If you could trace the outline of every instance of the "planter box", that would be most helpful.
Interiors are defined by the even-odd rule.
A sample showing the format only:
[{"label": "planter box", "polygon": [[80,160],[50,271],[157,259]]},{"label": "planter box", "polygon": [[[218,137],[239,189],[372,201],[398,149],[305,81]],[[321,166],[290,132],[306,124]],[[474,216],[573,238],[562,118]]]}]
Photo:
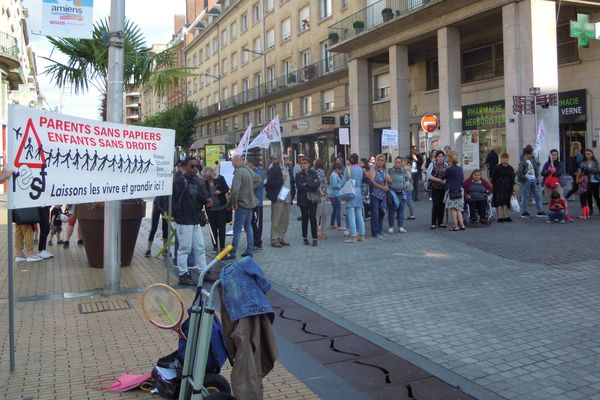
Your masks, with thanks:
[{"label": "planter box", "polygon": [[[104,242],[104,207],[91,208],[86,204],[76,206],[76,212],[84,242],[85,251],[89,266],[93,268],[103,268]],[[146,209],[145,201],[140,204],[128,203],[121,203],[122,210],[121,213],[121,267],[130,265],[133,255],[142,220],[145,217]]]}]

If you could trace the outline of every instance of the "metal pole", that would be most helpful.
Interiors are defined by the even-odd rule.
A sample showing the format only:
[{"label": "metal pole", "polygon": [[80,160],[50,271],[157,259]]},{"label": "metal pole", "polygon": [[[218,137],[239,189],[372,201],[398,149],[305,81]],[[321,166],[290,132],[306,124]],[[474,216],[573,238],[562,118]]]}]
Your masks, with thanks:
[{"label": "metal pole", "polygon": [[[109,46],[108,80],[107,103],[107,114],[109,122],[122,123],[123,110],[124,74],[124,50],[125,0],[111,0],[111,10],[109,27],[110,33]],[[105,202],[104,219],[104,294],[108,295],[117,293],[120,289],[120,249],[121,227],[121,205],[120,201]]]},{"label": "metal pole", "polygon": [[9,348],[10,370],[11,373],[15,371],[15,340],[14,329],[15,325],[14,320],[14,283],[13,264],[14,260],[13,247],[13,231],[12,216],[13,214],[12,209],[8,209],[7,229],[8,263],[8,300],[9,322]]}]

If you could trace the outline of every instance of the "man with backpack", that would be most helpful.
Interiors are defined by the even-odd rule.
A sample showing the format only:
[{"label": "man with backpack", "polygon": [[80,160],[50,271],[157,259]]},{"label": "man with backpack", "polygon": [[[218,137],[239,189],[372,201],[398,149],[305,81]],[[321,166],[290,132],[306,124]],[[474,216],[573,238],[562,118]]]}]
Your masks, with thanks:
[{"label": "man with backpack", "polygon": [[193,251],[197,266],[202,270],[206,269],[205,247],[201,224],[201,215],[203,207],[212,205],[212,201],[201,178],[197,176],[199,161],[194,157],[186,157],[182,163],[182,174],[175,178],[173,189],[173,215],[176,227],[179,244],[177,256],[177,266],[180,285],[195,286],[187,264],[189,254]]}]

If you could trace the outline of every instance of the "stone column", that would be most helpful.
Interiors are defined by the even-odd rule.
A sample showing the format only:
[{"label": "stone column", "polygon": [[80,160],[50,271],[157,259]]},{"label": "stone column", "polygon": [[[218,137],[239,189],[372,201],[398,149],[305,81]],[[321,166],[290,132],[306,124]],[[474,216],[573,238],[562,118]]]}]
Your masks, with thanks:
[{"label": "stone column", "polygon": [[410,131],[409,110],[410,106],[409,101],[409,78],[408,51],[406,46],[393,45],[389,49],[389,63],[390,85],[390,111],[391,129],[398,130],[398,146],[399,154],[403,156],[409,155],[410,143]]},{"label": "stone column", "polygon": [[455,118],[456,112],[460,112],[462,104],[461,97],[461,64],[460,33],[458,28],[450,27],[445,27],[437,31],[438,51],[439,79],[439,99],[440,121],[440,140],[442,146],[450,145],[453,150],[459,154],[459,159],[462,154],[462,144],[461,140],[462,122],[461,118]]},{"label": "stone column", "polygon": [[559,148],[559,130],[558,107],[551,107],[544,109],[537,107],[537,123],[534,115],[512,115],[512,97],[518,95],[529,95],[529,87],[539,87],[542,94],[558,93],[558,78],[555,3],[539,0],[525,0],[520,2],[508,4],[502,8],[503,26],[506,116],[507,149],[514,165],[517,163],[523,147],[528,144],[535,146],[536,134],[536,127],[542,123],[547,141],[542,142],[539,160],[545,163],[550,149]]},{"label": "stone column", "polygon": [[351,123],[350,127],[351,143],[351,151],[358,154],[362,157],[368,157],[371,155],[370,142],[370,137],[372,133],[372,120],[371,116],[372,106],[372,82],[368,60],[364,59],[354,59],[349,62],[349,81],[350,111]]}]

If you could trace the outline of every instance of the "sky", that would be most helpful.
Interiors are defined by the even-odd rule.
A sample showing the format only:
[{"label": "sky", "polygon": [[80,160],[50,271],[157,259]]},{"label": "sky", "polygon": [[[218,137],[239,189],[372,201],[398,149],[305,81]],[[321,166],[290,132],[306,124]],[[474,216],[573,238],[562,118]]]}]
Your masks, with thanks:
[{"label": "sky", "polygon": [[[157,43],[168,43],[173,33],[173,14],[185,14],[185,0],[126,0],[126,18],[132,20],[139,26],[145,37],[148,46]],[[41,94],[46,97],[47,106],[53,109],[60,106],[61,90],[50,82],[49,78],[42,73],[49,63],[40,57],[48,57],[52,54],[52,59],[59,60],[57,52],[52,53],[52,47],[45,36],[32,33],[39,32],[41,25],[41,18],[42,0],[23,0],[24,6],[28,9],[29,15],[27,22],[30,35],[30,43],[36,56],[38,78]],[[89,119],[99,119],[100,94],[90,85],[90,91],[84,94],[76,95],[67,92],[63,94],[62,105],[62,113]],[[110,0],[94,0],[94,21],[110,16]]]}]

